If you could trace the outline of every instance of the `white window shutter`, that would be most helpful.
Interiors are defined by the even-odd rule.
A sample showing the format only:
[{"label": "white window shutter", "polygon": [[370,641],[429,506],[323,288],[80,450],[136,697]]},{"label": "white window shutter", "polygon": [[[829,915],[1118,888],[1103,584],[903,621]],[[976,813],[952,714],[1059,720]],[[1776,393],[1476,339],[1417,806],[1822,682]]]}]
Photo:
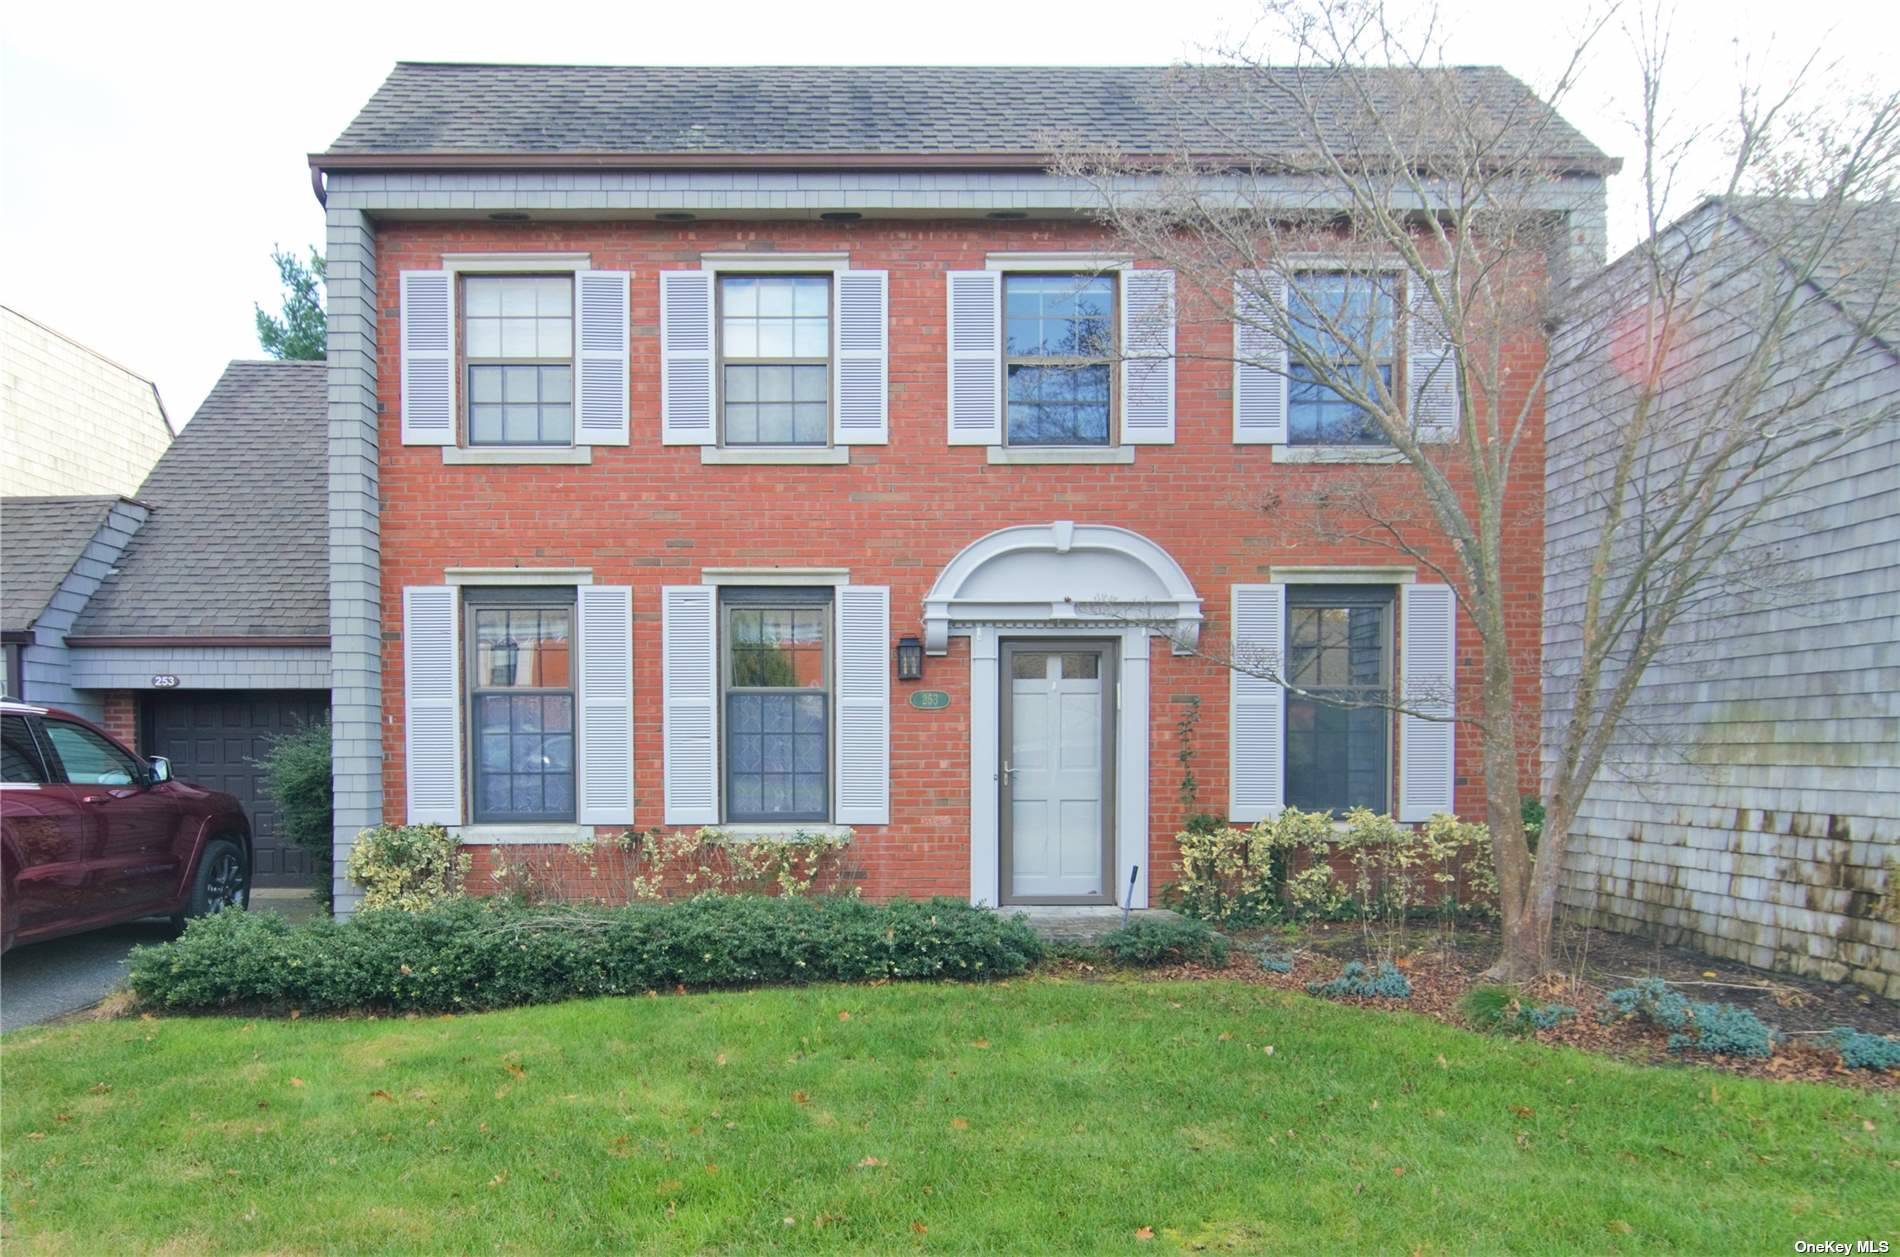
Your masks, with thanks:
[{"label": "white window shutter", "polygon": [[630,371],[630,273],[623,271],[584,270],[577,274],[578,333],[577,337],[578,371],[575,440],[576,445],[628,445],[630,440],[629,405]]},{"label": "white window shutter", "polygon": [[719,821],[717,730],[717,614],[715,586],[667,586],[662,588],[662,657],[664,820],[669,825],[710,825]]},{"label": "white window shutter", "polygon": [[844,271],[836,273],[834,298],[837,345],[837,376],[834,439],[839,444],[888,444],[888,273],[884,271]]},{"label": "white window shutter", "polygon": [[1452,813],[1454,804],[1456,726],[1450,719],[1455,713],[1455,599],[1450,586],[1421,584],[1401,586],[1401,696],[1406,712],[1399,717],[1400,759],[1399,821],[1420,823],[1439,813]]},{"label": "white window shutter", "polygon": [[706,445],[715,443],[714,400],[714,273],[694,270],[660,271],[662,377],[661,381],[662,439],[664,444]]},{"label": "white window shutter", "polygon": [[1284,276],[1276,272],[1258,271],[1237,275],[1234,287],[1235,310],[1233,395],[1235,444],[1284,444],[1288,441],[1287,410],[1287,346],[1275,329],[1283,325],[1286,289]]},{"label": "white window shutter", "polygon": [[447,271],[402,271],[399,278],[401,362],[401,442],[406,445],[454,446],[457,441],[453,339],[453,276]]},{"label": "white window shutter", "polygon": [[[1237,823],[1248,823],[1277,816],[1284,807],[1284,725],[1285,691],[1281,684],[1235,667],[1230,667],[1229,818]],[[1283,667],[1285,632],[1285,586],[1279,583],[1232,586],[1232,623],[1233,663],[1279,676]]]},{"label": "white window shutter", "polygon": [[[1408,289],[1415,294],[1409,304],[1407,323],[1406,370],[1413,428],[1419,440],[1429,442],[1452,441],[1458,436],[1460,413],[1460,385],[1456,355],[1446,330],[1443,312],[1424,289],[1423,283],[1415,278],[1408,283]],[[1438,277],[1443,284],[1451,283],[1448,273]]]},{"label": "white window shutter", "polygon": [[582,586],[578,588],[578,741],[574,761],[578,769],[577,818],[582,825],[629,825],[633,824],[632,645],[631,588],[626,586]]},{"label": "white window shutter", "polygon": [[954,445],[999,445],[1003,439],[1002,381],[1001,272],[985,271],[950,271],[947,276],[948,398],[948,443]]},{"label": "white window shutter", "polygon": [[1173,444],[1175,421],[1175,348],[1174,271],[1155,269],[1121,271],[1122,287],[1121,371],[1122,439],[1125,444]]},{"label": "white window shutter", "polygon": [[837,589],[837,822],[850,825],[890,823],[890,592],[887,586],[853,586]]},{"label": "white window shutter", "polygon": [[406,818],[410,824],[461,825],[462,743],[460,723],[460,656],[457,627],[458,595],[454,586],[410,586],[403,593],[404,717],[405,740]]}]

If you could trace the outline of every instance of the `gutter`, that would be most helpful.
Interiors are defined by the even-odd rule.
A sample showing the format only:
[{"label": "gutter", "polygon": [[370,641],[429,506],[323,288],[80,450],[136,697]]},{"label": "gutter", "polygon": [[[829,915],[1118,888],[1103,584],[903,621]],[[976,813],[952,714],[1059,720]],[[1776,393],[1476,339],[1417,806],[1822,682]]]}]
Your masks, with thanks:
[{"label": "gutter", "polygon": [[291,635],[273,636],[257,635],[93,636],[69,635],[63,639],[68,647],[152,649],[175,647],[329,647],[329,635]]}]

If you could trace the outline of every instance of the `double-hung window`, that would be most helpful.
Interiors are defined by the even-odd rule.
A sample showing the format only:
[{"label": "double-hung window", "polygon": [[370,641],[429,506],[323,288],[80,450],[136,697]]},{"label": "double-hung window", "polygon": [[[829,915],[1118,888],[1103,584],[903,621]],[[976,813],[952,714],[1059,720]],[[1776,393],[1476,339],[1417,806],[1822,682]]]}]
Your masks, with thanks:
[{"label": "double-hung window", "polygon": [[1396,278],[1354,273],[1305,272],[1294,276],[1287,291],[1287,316],[1292,337],[1301,347],[1288,355],[1287,438],[1290,444],[1331,445],[1377,445],[1386,441],[1375,420],[1359,405],[1328,383],[1326,374],[1315,371],[1308,360],[1318,358],[1332,375],[1365,397],[1376,397],[1382,388],[1389,393],[1394,385]]},{"label": "double-hung window", "polygon": [[1287,592],[1286,623],[1285,776],[1285,803],[1303,810],[1341,812],[1358,806],[1387,811],[1391,687],[1392,590],[1376,586],[1292,586]]},{"label": "double-hung window", "polygon": [[730,446],[825,446],[831,434],[831,277],[822,275],[740,274],[722,274],[718,281],[720,371],[719,375],[723,444]]},{"label": "double-hung window", "polygon": [[574,282],[571,275],[467,275],[461,279],[463,348],[466,365],[467,431],[470,446],[565,446],[573,441],[573,370]]},{"label": "double-hung window", "polygon": [[474,818],[477,822],[574,821],[575,815],[573,642],[576,597],[572,588],[465,589],[464,605]]},{"label": "double-hung window", "polygon": [[1115,279],[1107,275],[1010,273],[1003,277],[1004,349],[1006,380],[1006,444],[1028,446],[1106,446],[1114,443]]},{"label": "double-hung window", "polygon": [[830,814],[831,647],[832,590],[813,588],[736,588],[721,590],[725,819],[736,822],[827,821]]}]

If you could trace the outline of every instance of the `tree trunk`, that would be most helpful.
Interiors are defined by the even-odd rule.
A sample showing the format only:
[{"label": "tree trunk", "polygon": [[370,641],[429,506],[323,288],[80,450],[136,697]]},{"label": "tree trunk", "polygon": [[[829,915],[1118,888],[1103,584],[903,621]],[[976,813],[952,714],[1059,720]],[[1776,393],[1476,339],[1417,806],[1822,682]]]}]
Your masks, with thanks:
[{"label": "tree trunk", "polygon": [[1537,911],[1536,870],[1524,836],[1515,711],[1514,672],[1506,649],[1486,650],[1484,664],[1484,720],[1480,724],[1487,824],[1491,835],[1494,864],[1499,885],[1501,948],[1499,959],[1485,976],[1493,981],[1524,982],[1541,974],[1545,967],[1547,929]]}]

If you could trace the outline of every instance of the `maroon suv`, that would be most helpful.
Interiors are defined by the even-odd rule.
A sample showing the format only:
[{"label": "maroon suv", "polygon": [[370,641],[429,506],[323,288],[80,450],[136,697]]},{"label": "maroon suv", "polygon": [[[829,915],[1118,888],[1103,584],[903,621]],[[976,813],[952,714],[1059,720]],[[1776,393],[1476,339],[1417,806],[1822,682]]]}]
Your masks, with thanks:
[{"label": "maroon suv", "polygon": [[252,847],[249,823],[234,797],[171,779],[169,762],[159,756],[145,762],[103,730],[67,712],[0,701],[0,855],[5,867],[0,889],[0,948],[160,914],[182,919],[248,905]]}]

